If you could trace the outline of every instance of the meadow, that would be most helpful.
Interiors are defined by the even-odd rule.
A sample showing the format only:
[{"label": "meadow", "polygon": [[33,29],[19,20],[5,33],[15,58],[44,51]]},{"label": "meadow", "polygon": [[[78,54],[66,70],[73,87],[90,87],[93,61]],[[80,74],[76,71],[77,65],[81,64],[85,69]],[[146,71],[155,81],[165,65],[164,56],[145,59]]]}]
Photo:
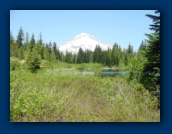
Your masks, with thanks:
[{"label": "meadow", "polygon": [[10,59],[10,121],[13,122],[160,122],[160,109],[157,108],[158,99],[155,97],[139,83],[135,81],[128,82],[124,77],[117,76],[111,77],[101,77],[98,72],[94,75],[81,75],[78,68],[93,69],[91,70],[97,69],[98,70],[104,67],[100,64],[90,64],[92,63],[84,64],[70,64],[57,62],[55,63],[50,62],[42,61],[41,65],[41,69],[35,74],[32,73],[25,69],[25,63],[21,63],[15,59]]}]

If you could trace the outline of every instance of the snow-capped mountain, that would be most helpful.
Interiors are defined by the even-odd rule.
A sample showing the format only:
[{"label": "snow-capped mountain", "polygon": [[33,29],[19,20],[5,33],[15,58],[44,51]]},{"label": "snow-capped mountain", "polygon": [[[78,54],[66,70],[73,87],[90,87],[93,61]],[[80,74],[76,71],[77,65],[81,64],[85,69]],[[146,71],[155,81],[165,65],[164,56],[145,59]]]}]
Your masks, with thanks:
[{"label": "snow-capped mountain", "polygon": [[101,50],[108,50],[106,49],[111,48],[111,46],[107,44],[101,42],[94,38],[93,36],[86,33],[80,33],[82,34],[77,35],[72,39],[70,40],[66,43],[60,46],[59,49],[61,51],[64,53],[66,53],[66,51],[74,53],[78,53],[79,49],[79,48],[83,48],[81,49],[84,50],[84,51],[88,49],[89,50],[94,51],[94,50],[97,44],[98,45],[103,49]]}]

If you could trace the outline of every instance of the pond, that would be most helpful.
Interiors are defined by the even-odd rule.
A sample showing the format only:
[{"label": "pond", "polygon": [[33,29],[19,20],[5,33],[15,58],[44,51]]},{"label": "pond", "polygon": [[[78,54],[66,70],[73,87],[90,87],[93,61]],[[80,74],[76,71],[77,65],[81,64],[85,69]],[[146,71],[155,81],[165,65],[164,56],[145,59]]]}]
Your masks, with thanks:
[{"label": "pond", "polygon": [[125,70],[102,70],[101,75],[106,76],[115,76],[116,75],[125,76],[126,72]]},{"label": "pond", "polygon": [[[103,70],[99,73],[103,76],[117,76],[115,75],[125,76],[126,72],[126,70],[120,70],[114,69],[110,69],[108,70]],[[87,71],[84,70],[80,71],[80,74],[85,75],[93,75],[96,73],[93,71]]]},{"label": "pond", "polygon": [[[103,76],[114,76],[118,75],[121,76],[125,76],[127,72],[127,70],[123,70],[113,69],[107,69],[109,70],[106,69],[104,70],[103,70],[99,73]],[[94,71],[88,70],[80,70],[80,74],[85,75],[93,75],[96,73]],[[154,74],[151,74],[156,77],[160,77],[160,74],[158,73]],[[137,72],[133,73],[136,75],[137,75]]]}]

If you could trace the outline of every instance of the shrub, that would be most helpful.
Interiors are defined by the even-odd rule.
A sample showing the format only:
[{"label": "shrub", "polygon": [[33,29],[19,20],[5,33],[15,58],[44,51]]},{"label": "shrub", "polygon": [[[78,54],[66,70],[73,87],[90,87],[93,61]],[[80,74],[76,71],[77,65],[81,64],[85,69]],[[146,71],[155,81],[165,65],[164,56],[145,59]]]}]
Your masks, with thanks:
[{"label": "shrub", "polygon": [[37,75],[32,74],[32,73],[25,70],[20,70],[10,71],[10,121],[28,121],[37,122],[44,121],[61,122],[65,121],[69,122],[74,121],[78,122],[82,121],[87,122],[106,122],[110,121],[113,122],[121,122],[132,121],[136,122],[145,121],[154,121],[158,122],[160,119],[160,111],[156,107],[157,103],[157,99],[150,94],[137,80],[133,80],[129,83],[123,78],[119,76],[111,77],[98,77],[94,75],[80,75],[79,72],[74,69],[67,70],[63,69],[44,69],[37,72]]},{"label": "shrub", "polygon": [[30,57],[29,55],[27,60],[28,70],[29,70],[33,73],[36,73],[39,68],[40,70],[40,62],[37,56],[33,54],[30,54]]},{"label": "shrub", "polygon": [[16,60],[10,60],[10,70],[12,71],[18,69],[20,69],[20,63]]}]

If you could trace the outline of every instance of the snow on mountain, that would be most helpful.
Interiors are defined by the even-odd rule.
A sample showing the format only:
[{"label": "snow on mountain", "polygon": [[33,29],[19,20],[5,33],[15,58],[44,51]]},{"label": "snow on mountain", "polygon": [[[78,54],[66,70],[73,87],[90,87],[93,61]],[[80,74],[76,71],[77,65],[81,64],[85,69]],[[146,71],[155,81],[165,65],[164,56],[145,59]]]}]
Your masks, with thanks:
[{"label": "snow on mountain", "polygon": [[68,41],[68,42],[63,45],[60,46],[59,49],[61,51],[64,53],[66,53],[67,50],[67,52],[78,53],[80,47],[81,48],[84,50],[84,51],[88,49],[89,50],[94,51],[94,50],[97,44],[98,45],[103,49],[101,50],[108,50],[106,49],[111,48],[111,46],[107,44],[101,42],[94,38],[93,36],[86,33],[82,33],[78,35],[77,35],[72,39]]}]

